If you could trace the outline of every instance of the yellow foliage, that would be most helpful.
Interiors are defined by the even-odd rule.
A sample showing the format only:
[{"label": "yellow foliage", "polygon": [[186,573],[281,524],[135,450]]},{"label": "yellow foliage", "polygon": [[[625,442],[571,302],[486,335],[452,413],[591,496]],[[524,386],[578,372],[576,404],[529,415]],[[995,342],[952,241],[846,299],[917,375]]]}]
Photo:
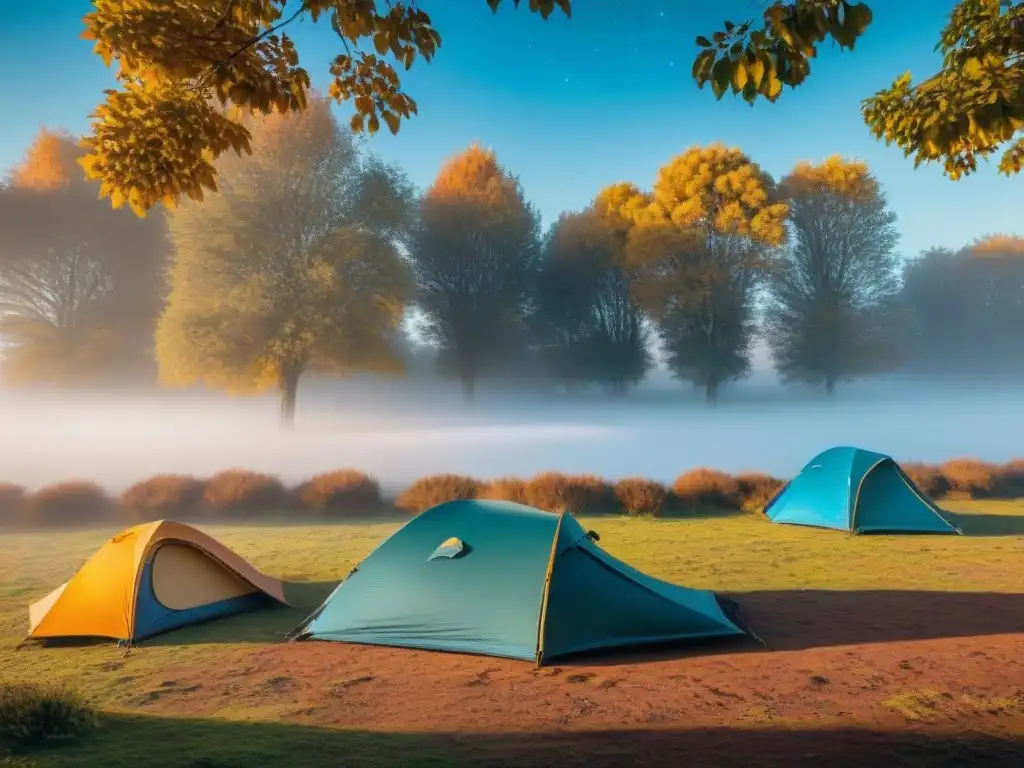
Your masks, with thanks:
[{"label": "yellow foliage", "polygon": [[826,192],[859,201],[873,199],[879,192],[879,185],[865,162],[857,160],[847,160],[838,155],[834,155],[817,165],[804,161],[799,162],[794,168],[780,183],[780,191],[783,197],[790,199],[815,196]]},{"label": "yellow foliage", "polygon": [[169,274],[171,290],[155,336],[161,381],[174,387],[200,383],[234,393],[262,392],[310,368],[345,373],[357,370],[399,371],[401,365],[391,347],[391,337],[402,318],[410,288],[404,264],[392,242],[348,218],[337,202],[353,196],[358,185],[358,158],[350,141],[338,129],[325,100],[319,100],[303,113],[253,116],[245,120],[261,153],[249,158],[227,157],[221,168],[223,188],[201,202],[184,203],[169,214],[167,223],[176,254]]},{"label": "yellow foliage", "polygon": [[[170,207],[183,197],[198,200],[218,187],[212,163],[229,150],[237,153],[249,150],[249,135],[237,120],[237,113],[295,112],[307,108],[311,80],[307,71],[300,66],[297,48],[282,28],[303,16],[315,23],[325,19],[347,52],[330,62],[330,98],[351,103],[356,112],[351,121],[352,130],[376,132],[383,121],[393,133],[418,110],[414,101],[402,91],[395,64],[408,70],[417,59],[431,60],[441,42],[428,14],[411,3],[378,2],[374,0],[307,0],[293,5],[280,0],[93,0],[93,10],[84,17],[84,38],[95,41],[94,52],[109,66],[116,63],[120,89],[107,91],[106,101],[93,112],[93,130],[86,142],[91,154],[82,162],[90,178],[102,181],[102,194],[117,205],[126,203],[139,214],[160,203]],[[546,19],[556,5],[569,14],[569,0],[531,0],[530,9]],[[501,0],[486,0],[495,9]]]},{"label": "yellow foliage", "polygon": [[770,178],[738,149],[713,144],[706,147],[693,147],[675,158],[660,169],[653,191],[653,201],[647,210],[645,224],[649,226],[669,222],[683,230],[693,229],[720,234],[738,235],[763,244],[776,245],[782,242],[785,236],[784,224],[787,213],[787,204],[772,200],[773,190]]}]

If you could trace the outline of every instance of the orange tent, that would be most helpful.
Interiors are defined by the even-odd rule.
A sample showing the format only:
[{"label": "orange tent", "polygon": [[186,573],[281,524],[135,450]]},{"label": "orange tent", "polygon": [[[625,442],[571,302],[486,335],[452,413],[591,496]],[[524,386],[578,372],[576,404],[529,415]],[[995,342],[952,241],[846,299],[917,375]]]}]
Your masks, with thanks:
[{"label": "orange tent", "polygon": [[31,638],[76,637],[104,637],[133,642],[177,628],[277,603],[286,604],[282,581],[263,575],[231,550],[195,528],[173,521],[157,521],[130,528],[108,540],[85,564],[72,579],[29,607]]}]

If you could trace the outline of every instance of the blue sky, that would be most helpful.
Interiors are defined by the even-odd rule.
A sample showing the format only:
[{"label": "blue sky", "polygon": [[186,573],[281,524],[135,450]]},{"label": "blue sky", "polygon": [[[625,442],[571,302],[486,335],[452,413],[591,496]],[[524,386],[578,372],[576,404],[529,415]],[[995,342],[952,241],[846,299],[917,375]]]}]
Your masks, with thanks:
[{"label": "blue sky", "polygon": [[[726,17],[738,21],[754,14],[759,3],[748,0],[578,0],[572,21],[557,16],[546,22],[510,3],[493,17],[483,0],[421,0],[444,37],[443,46],[433,64],[419,64],[405,76],[406,87],[419,103],[421,113],[396,136],[378,135],[369,144],[377,153],[403,166],[417,185],[428,185],[444,159],[476,140],[495,149],[502,163],[519,175],[528,196],[549,222],[562,210],[583,207],[601,186],[625,179],[649,186],[659,166],[689,146],[719,140],[741,148],[777,178],[802,159],[819,160],[835,152],[867,161],[879,177],[899,218],[905,256],[934,245],[958,247],[990,232],[1020,232],[1024,179],[999,177],[993,165],[958,183],[947,180],[936,167],[915,169],[899,150],[874,141],[860,119],[860,102],[908,68],[920,76],[934,71],[938,58],[932,48],[954,0],[875,0],[876,21],[854,54],[824,49],[809,82],[774,105],[749,106],[733,98],[716,103],[709,90],[699,91],[689,77],[696,35],[717,30]],[[0,95],[0,169],[18,160],[40,125],[86,131],[88,113],[114,78],[80,38],[81,16],[92,8],[86,0],[9,3],[0,32]],[[327,61],[342,49],[329,30],[304,23],[292,29],[316,85],[327,83]]]}]

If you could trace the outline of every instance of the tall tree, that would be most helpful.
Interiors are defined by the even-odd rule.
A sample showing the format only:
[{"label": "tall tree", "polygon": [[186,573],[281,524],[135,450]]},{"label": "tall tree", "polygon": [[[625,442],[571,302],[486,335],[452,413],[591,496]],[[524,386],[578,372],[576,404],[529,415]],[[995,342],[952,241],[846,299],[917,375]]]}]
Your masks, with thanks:
[{"label": "tall tree", "polygon": [[166,263],[167,249],[160,215],[140,221],[129,213],[113,211],[97,197],[98,184],[84,181],[75,161],[84,153],[70,133],[43,129],[0,188],[0,334],[8,346],[3,374],[10,380],[22,382],[64,382],[148,371],[152,357],[152,333],[160,300],[159,276]]},{"label": "tall tree", "polygon": [[611,222],[602,201],[598,200],[595,205],[582,212],[562,215],[549,232],[545,242],[543,264],[538,278],[537,305],[534,323],[546,367],[570,389],[578,384],[595,383],[618,395],[624,394],[629,386],[642,380],[652,362],[647,346],[648,336],[643,314],[631,293],[632,276],[625,263],[625,233]]},{"label": "tall tree", "polygon": [[896,364],[900,330],[895,308],[900,286],[898,266],[896,216],[888,206],[878,183],[865,163],[832,156],[819,165],[800,162],[779,186],[789,205],[790,246],[771,272],[772,299],[766,316],[767,335],[775,365],[784,380],[823,384],[831,395],[838,380],[888,370]]},{"label": "tall tree", "polygon": [[784,239],[785,204],[774,200],[774,186],[770,178],[740,150],[714,144],[707,147],[693,147],[670,161],[660,170],[651,195],[643,196],[633,189],[619,187],[607,195],[616,201],[613,207],[632,222],[627,245],[628,260],[641,272],[636,290],[642,304],[655,319],[668,366],[677,378],[692,381],[704,388],[708,401],[716,401],[721,385],[748,373],[752,331],[752,299],[778,246]]},{"label": "tall tree", "polygon": [[473,399],[477,380],[487,370],[502,366],[503,359],[518,358],[525,345],[526,320],[531,310],[531,294],[540,255],[540,217],[524,197],[520,183],[500,165],[494,153],[475,144],[447,162],[421,200],[419,222],[412,237],[410,253],[417,290],[417,304],[423,315],[421,326],[425,336],[439,348],[439,359],[445,372],[459,378],[465,398]]},{"label": "tall tree", "polygon": [[260,392],[276,386],[280,393],[282,422],[293,421],[299,380],[307,370],[338,374],[367,370],[392,372],[400,367],[394,340],[410,293],[407,270],[396,241],[407,229],[413,207],[410,188],[400,173],[358,153],[350,133],[337,124],[326,100],[320,99],[298,116],[273,114],[252,119],[253,158],[223,158],[220,190],[201,203],[191,202],[170,212],[169,227],[175,251],[170,277],[171,291],[155,337],[162,381],[181,387],[199,382],[231,392]]},{"label": "tall tree", "polygon": [[1024,371],[1024,335],[1019,330],[1024,327],[1024,237],[991,236],[960,250],[934,249],[907,263],[904,269],[902,299],[911,316],[912,325],[906,351],[909,367],[932,374],[990,375]]},{"label": "tall tree", "polygon": [[[942,69],[915,86],[909,71],[895,79],[890,87],[865,100],[862,113],[874,137],[899,145],[906,156],[914,155],[915,165],[938,160],[953,180],[976,170],[978,159],[987,158],[1003,148],[999,171],[1007,175],[1019,173],[1024,165],[1024,37],[1024,3],[1020,0],[961,0],[953,8],[936,48],[942,53]],[[775,0],[764,11],[760,21],[726,22],[724,30],[695,40],[700,49],[693,66],[693,76],[701,88],[708,82],[719,100],[730,89],[752,103],[761,98],[775,102],[785,86],[799,87],[809,75],[820,43],[829,40],[842,50],[852,50],[874,18],[869,5],[838,0]]]}]

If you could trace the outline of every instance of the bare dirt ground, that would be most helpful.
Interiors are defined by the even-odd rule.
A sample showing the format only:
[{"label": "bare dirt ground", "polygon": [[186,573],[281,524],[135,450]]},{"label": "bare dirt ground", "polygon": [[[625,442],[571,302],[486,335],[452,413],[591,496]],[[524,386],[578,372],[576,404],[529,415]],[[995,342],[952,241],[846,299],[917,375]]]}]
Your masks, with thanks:
[{"label": "bare dirt ground", "polygon": [[751,642],[626,657],[584,658],[537,669],[527,662],[330,643],[283,644],[248,650],[218,650],[216,666],[197,660],[173,666],[156,691],[129,703],[153,714],[194,717],[215,716],[241,708],[298,724],[365,731],[445,734],[454,750],[467,745],[489,765],[855,766],[880,761],[883,766],[1024,766],[1024,595],[910,592],[805,592],[736,594],[743,619],[759,633],[769,648]]}]

